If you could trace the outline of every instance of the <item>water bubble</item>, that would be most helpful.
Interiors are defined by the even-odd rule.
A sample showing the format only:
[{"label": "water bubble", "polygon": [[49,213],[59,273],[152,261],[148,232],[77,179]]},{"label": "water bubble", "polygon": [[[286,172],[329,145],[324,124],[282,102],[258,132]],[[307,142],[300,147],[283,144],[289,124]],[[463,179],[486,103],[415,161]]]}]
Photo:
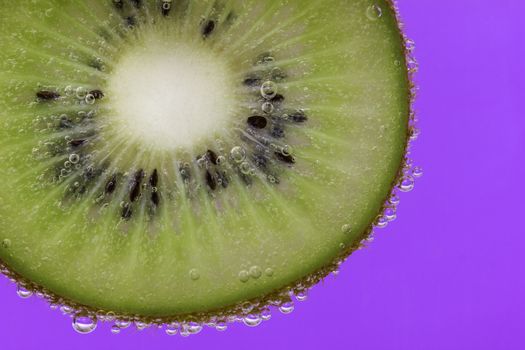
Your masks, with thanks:
[{"label": "water bubble", "polygon": [[240,166],[240,171],[245,175],[249,175],[250,171],[251,168],[249,163],[247,162],[242,162]]},{"label": "water bubble", "polygon": [[90,94],[87,94],[85,98],[85,102],[88,104],[92,105],[94,104],[96,99],[94,95]]},{"label": "water bubble", "polygon": [[387,227],[388,223],[389,222],[387,218],[383,216],[381,216],[376,220],[375,225],[378,228],[383,228]]},{"label": "water bubble", "polygon": [[195,281],[199,279],[200,277],[200,275],[197,269],[191,269],[189,273],[191,279]]},{"label": "water bubble", "polygon": [[271,114],[274,110],[274,105],[270,102],[266,102],[264,103],[263,103],[261,108],[263,112],[267,114]]},{"label": "water bubble", "polygon": [[268,100],[270,100],[274,98],[277,94],[278,88],[276,83],[272,81],[267,81],[262,84],[261,89],[261,93],[262,97]]},{"label": "water bubble", "polygon": [[346,224],[342,226],[341,231],[345,234],[350,234],[352,231],[351,225],[350,224]]},{"label": "water bubble", "polygon": [[201,332],[203,328],[201,324],[194,322],[190,322],[186,327],[189,333],[192,334],[197,334]]},{"label": "water bubble", "polygon": [[282,147],[281,153],[285,156],[289,156],[292,154],[292,150],[293,151],[291,146],[287,145],[286,145]]},{"label": "water bubble", "polygon": [[287,303],[283,303],[279,308],[279,311],[284,314],[288,314],[294,311],[295,306],[294,306],[293,302],[285,302]]},{"label": "water bubble", "polygon": [[11,240],[6,238],[7,239],[2,240],[1,245],[2,247],[6,249],[10,248],[11,244]]},{"label": "water bubble", "polygon": [[33,294],[33,292],[19,285],[17,287],[17,293],[20,298],[26,299],[32,296]]},{"label": "water bubble", "polygon": [[248,282],[250,276],[248,272],[249,271],[243,270],[239,272],[238,276],[240,281],[244,283]]},{"label": "water bubble", "polygon": [[111,333],[113,334],[117,334],[121,332],[121,328],[116,325],[113,325],[111,328]]},{"label": "water bubble", "polygon": [[272,277],[274,274],[274,270],[272,268],[268,268],[265,270],[265,274],[269,277]]},{"label": "water bubble", "polygon": [[243,318],[243,323],[247,326],[251,327],[255,327],[261,324],[262,320],[262,319],[260,316],[256,315],[249,315]]},{"label": "water bubble", "polygon": [[140,331],[146,329],[144,328],[148,328],[150,325],[144,322],[138,321],[136,321],[135,324],[136,329]]},{"label": "water bubble", "polygon": [[73,309],[70,307],[66,305],[65,305],[61,307],[60,308],[61,312],[65,315],[70,314],[72,313]]},{"label": "water bubble", "polygon": [[72,96],[74,92],[73,87],[69,85],[65,87],[64,92],[66,96]]},{"label": "water bubble", "polygon": [[91,316],[83,315],[76,315],[73,319],[72,324],[73,328],[79,333],[83,334],[87,334],[92,332],[96,329],[97,325],[97,321],[95,317]]},{"label": "water bubble", "polygon": [[79,162],[80,158],[81,157],[77,154],[71,154],[69,157],[69,162],[71,162],[73,164],[77,164]]},{"label": "water bubble", "polygon": [[216,161],[219,166],[224,164],[226,160],[227,159],[223,156],[218,156]]},{"label": "water bubble", "polygon": [[412,141],[416,141],[420,135],[420,133],[421,133],[419,129],[414,127],[414,128],[411,129],[410,140]]},{"label": "water bubble", "polygon": [[232,149],[230,153],[230,154],[232,158],[235,162],[239,163],[243,162],[246,156],[246,151],[241,147],[237,146],[233,148]]},{"label": "water bubble", "polygon": [[409,192],[413,190],[415,185],[415,182],[413,177],[406,175],[408,176],[403,177],[399,185],[400,190],[404,192]]},{"label": "water bubble", "polygon": [[220,321],[216,323],[215,328],[217,331],[221,331],[222,332],[227,330],[227,326],[226,322],[222,321]]},{"label": "water bubble", "polygon": [[412,169],[412,176],[416,178],[419,178],[423,176],[423,169],[420,167],[417,166]]},{"label": "water bubble", "polygon": [[391,204],[395,206],[399,205],[400,201],[400,199],[398,195],[394,193],[393,193],[390,198],[389,200],[390,204]]},{"label": "water bubble", "polygon": [[250,269],[249,273],[252,278],[257,279],[261,277],[262,273],[261,269],[257,266],[252,266]]},{"label": "water bubble", "polygon": [[180,335],[183,337],[187,337],[191,335],[191,334],[188,328],[185,324],[183,324],[180,329]]},{"label": "water bubble", "polygon": [[267,321],[271,319],[271,310],[268,308],[266,308],[262,310],[261,314],[261,318],[265,321]]},{"label": "water bubble", "polygon": [[87,90],[83,87],[78,87],[75,92],[76,93],[76,97],[81,100],[85,98],[87,94]]},{"label": "water bubble", "polygon": [[298,301],[302,302],[307,300],[308,297],[307,292],[308,291],[303,290],[295,293],[295,297]]},{"label": "water bubble", "polygon": [[272,78],[279,81],[285,78],[285,74],[281,68],[279,67],[274,67],[273,69],[272,67],[271,74]]},{"label": "water bubble", "polygon": [[369,6],[366,11],[366,14],[369,19],[373,21],[375,21],[382,17],[382,11],[381,7],[376,4]]},{"label": "water bubble", "polygon": [[177,334],[178,332],[178,327],[176,327],[168,326],[165,331],[166,334],[170,336],[173,336]]},{"label": "water bubble", "polygon": [[396,210],[393,208],[386,208],[384,212],[384,217],[389,221],[394,221],[397,217]]},{"label": "water bubble", "polygon": [[120,329],[124,329],[128,328],[131,324],[131,321],[121,320],[117,320],[115,323],[115,325],[119,327]]}]

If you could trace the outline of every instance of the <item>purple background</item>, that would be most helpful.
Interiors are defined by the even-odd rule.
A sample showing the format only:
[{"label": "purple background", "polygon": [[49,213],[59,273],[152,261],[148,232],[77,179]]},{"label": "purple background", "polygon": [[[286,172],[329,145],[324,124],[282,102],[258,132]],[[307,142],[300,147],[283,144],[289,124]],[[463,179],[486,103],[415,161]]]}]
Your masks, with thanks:
[{"label": "purple background", "polygon": [[210,329],[190,338],[168,337],[162,331],[150,329],[140,333],[129,328],[118,335],[111,334],[106,324],[87,336],[75,334],[68,319],[35,297],[23,302],[16,294],[14,285],[0,277],[0,347],[6,349],[66,348],[83,349],[116,349],[175,348],[194,349],[215,348],[242,349],[306,349],[322,347],[333,349],[440,349],[507,349],[525,349],[525,232],[523,223],[525,132],[525,116],[519,102],[525,101],[524,48],[525,27],[522,19],[525,3],[521,0],[401,0],[399,3],[409,36],[416,40],[421,70],[417,79],[421,89],[417,105],[423,134],[414,146],[413,158],[425,169],[425,176],[419,180],[413,193],[403,196],[398,221],[379,233],[376,240],[369,248],[357,253],[344,265],[338,278],[331,277],[312,291],[307,302],[299,304],[291,315],[274,314],[273,319],[254,329],[237,324],[223,334]]}]

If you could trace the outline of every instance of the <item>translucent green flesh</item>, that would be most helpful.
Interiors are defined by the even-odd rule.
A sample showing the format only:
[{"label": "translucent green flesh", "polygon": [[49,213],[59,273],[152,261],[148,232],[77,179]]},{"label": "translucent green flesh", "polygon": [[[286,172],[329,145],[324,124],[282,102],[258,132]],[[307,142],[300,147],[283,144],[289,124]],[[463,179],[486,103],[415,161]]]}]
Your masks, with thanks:
[{"label": "translucent green flesh", "polygon": [[[123,20],[109,1],[50,1],[5,4],[0,15],[0,150],[0,259],[21,276],[66,299],[97,309],[148,316],[169,316],[183,313],[208,312],[264,295],[289,285],[331,263],[344,248],[355,244],[378,215],[390,191],[404,156],[409,110],[409,84],[405,67],[404,46],[392,11],[385,1],[357,0],[222,1],[215,11],[220,24],[232,8],[237,19],[230,25],[219,26],[208,40],[210,48],[229,61],[242,80],[259,54],[271,51],[276,59],[275,64],[287,71],[289,77],[279,85],[292,106],[308,110],[309,122],[286,130],[297,162],[282,172],[280,185],[257,180],[249,187],[238,178],[233,178],[229,188],[211,197],[205,190],[190,199],[182,194],[165,202],[153,222],[146,222],[146,206],[138,207],[139,218],[121,225],[115,213],[121,201],[113,200],[104,212],[94,201],[97,190],[67,205],[57,205],[64,200],[65,186],[37,178],[54,164],[53,158],[37,159],[32,153],[44,136],[33,127],[36,116],[60,114],[61,110],[86,109],[54,103],[34,103],[39,86],[83,86],[95,89],[102,87],[126,45],[133,45],[133,37],[115,30]],[[208,16],[216,1],[190,2],[187,9],[176,8],[164,19],[159,13],[156,1],[146,2],[147,8],[139,11],[138,18],[154,18],[159,28],[173,28],[173,35],[200,40],[201,18]],[[144,167],[154,166],[165,170],[160,182],[177,188],[176,159],[170,155],[123,146],[102,150],[134,160]],[[103,73],[87,64],[99,56],[108,65]],[[374,18],[373,3],[382,8],[381,18]],[[104,50],[100,50],[101,32],[107,37]]]}]

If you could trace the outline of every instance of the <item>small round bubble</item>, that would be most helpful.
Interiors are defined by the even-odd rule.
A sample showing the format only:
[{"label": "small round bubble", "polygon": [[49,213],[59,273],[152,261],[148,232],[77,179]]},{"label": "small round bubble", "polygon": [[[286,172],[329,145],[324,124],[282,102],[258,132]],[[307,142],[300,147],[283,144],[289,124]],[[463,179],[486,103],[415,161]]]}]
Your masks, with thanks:
[{"label": "small round bubble", "polygon": [[274,98],[277,94],[278,88],[276,83],[272,81],[267,81],[262,84],[261,89],[261,93],[262,97],[269,100]]},{"label": "small round bubble", "polygon": [[245,175],[249,175],[251,170],[250,165],[248,162],[242,162],[240,166],[240,171]]},{"label": "small round bubble", "polygon": [[17,287],[17,295],[21,298],[25,299],[31,297],[33,294],[33,292],[19,285]]},{"label": "small round bubble", "polygon": [[197,269],[191,269],[189,273],[191,280],[195,281],[199,279],[200,277],[200,275]]},{"label": "small round bubble", "polygon": [[343,225],[341,229],[342,233],[347,234],[351,233],[352,229],[351,231],[351,225],[347,224]]},{"label": "small round bubble", "polygon": [[72,322],[72,325],[75,331],[81,334],[87,334],[92,332],[96,329],[97,325],[97,321],[95,317],[94,316],[80,315],[75,315]]},{"label": "small round bubble", "polygon": [[71,154],[69,157],[69,162],[71,162],[73,164],[77,164],[79,162],[80,158],[81,157],[77,154]]},{"label": "small round bubble", "polygon": [[231,157],[234,161],[238,163],[242,163],[244,160],[246,156],[246,151],[241,147],[237,146],[233,148],[232,149],[230,153]]},{"label": "small round bubble", "polygon": [[249,272],[245,270],[243,270],[239,272],[238,277],[240,281],[244,283],[248,282],[248,281],[250,277]]},{"label": "small round bubble", "polygon": [[94,104],[96,99],[94,95],[90,94],[87,94],[85,98],[85,101],[86,103],[91,105]]},{"label": "small round bubble", "polygon": [[261,277],[262,276],[262,272],[260,268],[257,266],[252,266],[249,271],[251,277],[255,279],[257,279]]},{"label": "small round bubble", "polygon": [[283,303],[279,308],[279,311],[284,314],[288,314],[294,311],[295,306],[294,306],[293,302],[285,302],[287,303]]},{"label": "small round bubble", "polygon": [[382,17],[383,12],[380,6],[376,4],[369,6],[366,11],[366,14],[369,20],[375,21]]},{"label": "small round bubble", "polygon": [[271,102],[264,102],[261,108],[263,112],[269,114],[273,112],[275,107],[274,106]]},{"label": "small round bubble", "polygon": [[11,240],[6,238],[7,239],[3,239],[1,243],[2,248],[3,248],[7,249],[11,247]]},{"label": "small round bubble", "polygon": [[227,330],[227,326],[226,322],[222,321],[216,323],[215,328],[216,330],[222,332]]},{"label": "small round bubble", "polygon": [[87,90],[83,87],[79,87],[75,90],[76,96],[79,99],[83,99],[85,98],[87,94]]},{"label": "small round bubble", "polygon": [[262,320],[262,319],[260,316],[256,315],[249,315],[243,318],[243,323],[247,326],[251,327],[255,327],[261,324]]},{"label": "small round bubble", "polygon": [[409,176],[405,176],[401,181],[399,185],[399,189],[404,192],[409,192],[413,190],[415,185],[415,182],[413,177]]}]

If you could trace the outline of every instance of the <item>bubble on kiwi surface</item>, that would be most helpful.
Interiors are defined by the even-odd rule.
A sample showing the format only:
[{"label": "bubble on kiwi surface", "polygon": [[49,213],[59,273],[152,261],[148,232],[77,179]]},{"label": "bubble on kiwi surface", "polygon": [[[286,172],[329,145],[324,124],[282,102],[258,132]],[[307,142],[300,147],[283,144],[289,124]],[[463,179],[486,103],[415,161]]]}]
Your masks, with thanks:
[{"label": "bubble on kiwi surface", "polygon": [[418,67],[413,55],[414,44],[399,32],[397,13],[390,1],[353,0],[307,1],[152,1],[104,0],[75,1],[44,0],[7,5],[0,17],[0,86],[6,92],[0,97],[2,124],[1,160],[0,219],[5,228],[0,237],[0,271],[19,283],[17,292],[23,299],[37,294],[72,317],[73,328],[82,335],[94,331],[98,322],[112,322],[111,332],[117,334],[134,323],[139,330],[161,324],[168,335],[187,336],[200,333],[204,326],[223,331],[231,321],[253,327],[271,318],[271,309],[290,314],[295,306],[291,298],[304,302],[309,288],[337,269],[346,256],[370,242],[373,228],[384,228],[397,217],[398,193],[411,191],[423,171],[407,159],[409,141],[419,136],[410,104],[416,91],[411,79]]}]

